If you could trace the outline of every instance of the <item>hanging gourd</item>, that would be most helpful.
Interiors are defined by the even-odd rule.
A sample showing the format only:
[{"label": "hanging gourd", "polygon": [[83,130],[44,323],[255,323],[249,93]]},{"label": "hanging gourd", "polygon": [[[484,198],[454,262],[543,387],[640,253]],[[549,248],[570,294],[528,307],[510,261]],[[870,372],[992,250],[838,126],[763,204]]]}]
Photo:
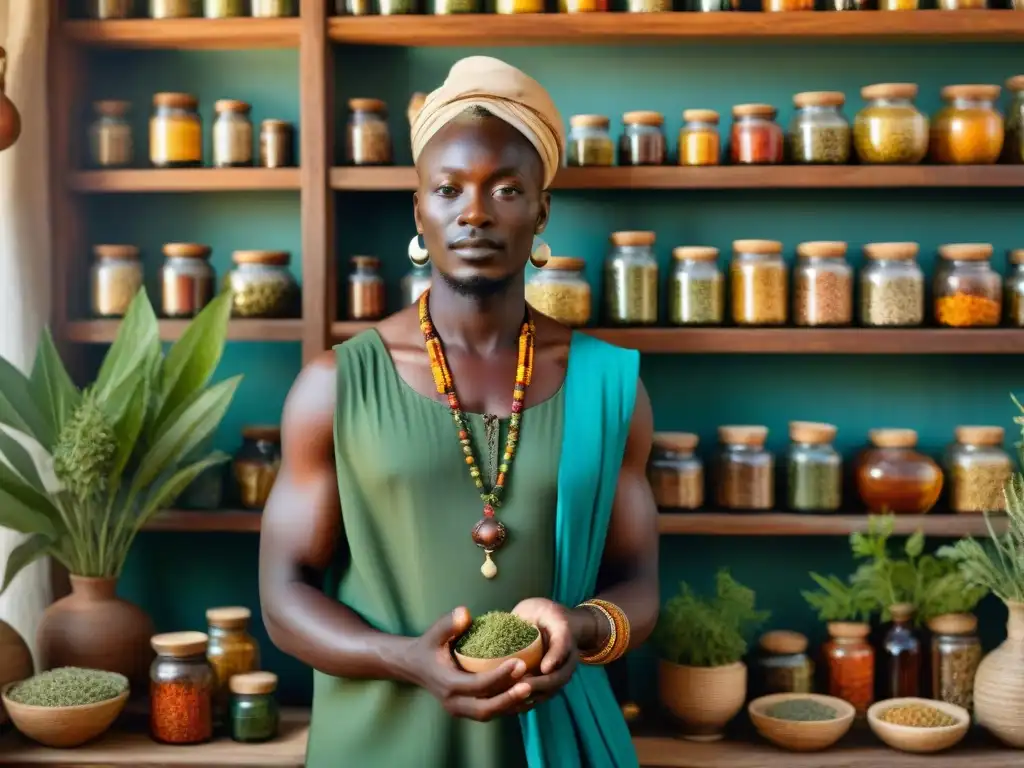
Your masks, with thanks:
[{"label": "hanging gourd", "polygon": [[14,104],[5,94],[5,79],[7,59],[4,48],[0,46],[0,152],[7,149],[17,141],[21,131],[21,123],[19,114]]}]

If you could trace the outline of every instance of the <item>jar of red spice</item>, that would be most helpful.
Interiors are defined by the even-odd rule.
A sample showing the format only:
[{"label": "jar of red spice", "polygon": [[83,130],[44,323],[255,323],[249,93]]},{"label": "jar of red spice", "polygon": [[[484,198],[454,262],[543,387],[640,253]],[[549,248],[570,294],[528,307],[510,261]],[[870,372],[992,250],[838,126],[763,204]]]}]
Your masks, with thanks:
[{"label": "jar of red spice", "polygon": [[200,632],[177,632],[152,636],[151,644],[157,655],[150,668],[150,733],[155,741],[170,744],[199,744],[211,739],[213,732],[213,699],[216,683],[215,671],[206,657],[208,636]]},{"label": "jar of red spice", "polygon": [[215,272],[209,261],[211,250],[210,246],[194,243],[167,243],[162,247],[166,260],[161,270],[162,310],[165,317],[172,318],[194,317],[211,301],[215,293]]},{"label": "jar of red spice", "polygon": [[730,156],[733,164],[778,164],[784,161],[784,136],[782,128],[775,122],[776,108],[767,104],[741,104],[734,107],[732,111],[734,119],[732,126],[730,140]]},{"label": "jar of red spice", "polygon": [[1001,320],[1003,287],[1001,276],[992,268],[990,261],[993,251],[992,244],[975,243],[942,245],[939,249],[940,261],[934,277],[935,319],[939,325],[951,327],[988,327],[997,326]]},{"label": "jar of red spice", "polygon": [[874,699],[874,683],[875,653],[867,640],[870,630],[869,624],[854,622],[830,622],[827,627],[830,638],[822,647],[822,654],[827,673],[827,693],[853,704],[858,716],[863,717]]}]

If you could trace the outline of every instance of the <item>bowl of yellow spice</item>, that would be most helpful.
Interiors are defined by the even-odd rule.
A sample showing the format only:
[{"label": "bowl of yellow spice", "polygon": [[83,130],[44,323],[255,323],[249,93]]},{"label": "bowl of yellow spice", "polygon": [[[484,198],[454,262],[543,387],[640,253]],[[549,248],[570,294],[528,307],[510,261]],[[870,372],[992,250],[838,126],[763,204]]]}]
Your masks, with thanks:
[{"label": "bowl of yellow spice", "polygon": [[486,672],[495,669],[508,660],[514,658],[522,659],[526,665],[526,672],[534,672],[539,668],[544,652],[542,635],[536,626],[509,612],[492,611],[475,618],[469,627],[454,644],[453,652],[458,665],[467,672],[476,673]]},{"label": "bowl of yellow spice", "polygon": [[868,709],[867,717],[871,730],[888,746],[902,751],[916,753],[934,753],[950,748],[960,742],[966,734],[970,725],[970,715],[964,708],[942,701],[912,697],[890,699],[877,702]]}]

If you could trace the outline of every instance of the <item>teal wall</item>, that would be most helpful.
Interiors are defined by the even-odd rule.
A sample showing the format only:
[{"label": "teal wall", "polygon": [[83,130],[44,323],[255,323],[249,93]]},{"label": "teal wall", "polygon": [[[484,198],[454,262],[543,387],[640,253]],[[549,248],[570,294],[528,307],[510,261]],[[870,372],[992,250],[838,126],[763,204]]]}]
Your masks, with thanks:
[{"label": "teal wall", "polygon": [[[405,110],[410,92],[436,87],[457,57],[488,52],[525,69],[550,88],[566,119],[576,112],[602,112],[614,119],[630,108],[665,111],[672,145],[683,108],[710,107],[727,114],[734,103],[763,100],[780,106],[780,120],[789,121],[795,91],[843,89],[851,118],[860,105],[859,87],[879,81],[911,81],[921,84],[920,106],[935,111],[941,85],[969,82],[1000,82],[1021,71],[1019,46],[745,45],[480,49],[339,48],[337,67],[339,129],[344,123],[344,99],[355,96],[382,97],[390,104],[399,163],[409,163]],[[708,448],[720,423],[765,423],[770,428],[769,447],[784,450],[786,423],[792,419],[829,420],[839,425],[838,446],[849,458],[873,426],[917,427],[924,450],[939,454],[957,423],[1000,423],[1014,440],[1010,393],[1024,381],[1024,361],[1017,357],[897,356],[705,356],[646,357],[642,372],[653,401],[657,428],[695,430]],[[930,273],[937,244],[977,240],[995,244],[1001,270],[1006,249],[1024,245],[1017,223],[1024,192],[1005,190],[800,190],[557,192],[547,239],[557,254],[585,257],[595,293],[609,230],[653,228],[663,268],[673,245],[710,243],[724,250],[734,238],[782,239],[789,259],[802,239],[849,240],[858,267],[860,244],[876,240],[914,240],[922,243],[922,264]],[[214,264],[222,274],[233,248],[299,248],[299,204],[297,192],[205,195],[100,196],[89,200],[89,237],[140,243],[154,266],[159,244],[169,239],[197,239],[215,246]],[[88,95],[135,99],[137,127],[142,131],[152,91],[176,88],[200,94],[207,119],[214,99],[228,97],[253,101],[256,120],[270,115],[294,119],[297,111],[297,58],[294,52],[182,53],[96,53]],[[131,557],[121,591],[151,611],[160,630],[201,628],[206,606],[236,602],[257,608],[257,538],[245,535],[143,534]],[[775,611],[769,626],[801,629],[818,641],[823,633],[799,596],[810,569],[845,574],[852,567],[843,538],[665,537],[662,547],[663,588],[667,596],[683,578],[706,587],[718,566],[730,566],[738,578],[758,588],[760,602]],[[405,247],[413,232],[410,193],[338,193],[337,256],[342,277],[351,254],[380,255],[396,308],[399,279],[406,270]],[[274,420],[301,360],[297,344],[231,344],[219,375],[247,374],[219,436],[220,446],[233,451],[242,423]],[[309,671],[273,650],[259,627],[269,667],[284,675],[283,694],[291,701],[305,701],[311,688]],[[981,612],[985,640],[990,646],[1002,637],[1003,608],[989,600]],[[633,663],[640,690],[648,693],[650,654],[640,653]]]}]

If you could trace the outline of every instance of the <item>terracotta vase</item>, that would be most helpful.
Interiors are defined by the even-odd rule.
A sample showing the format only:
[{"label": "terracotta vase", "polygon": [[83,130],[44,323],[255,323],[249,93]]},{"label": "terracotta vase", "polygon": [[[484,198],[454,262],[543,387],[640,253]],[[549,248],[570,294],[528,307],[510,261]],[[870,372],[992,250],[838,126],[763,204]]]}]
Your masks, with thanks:
[{"label": "terracotta vase", "polygon": [[[33,660],[29,648],[19,633],[8,624],[0,620],[0,689],[9,683],[22,680],[32,676],[34,672]],[[2,703],[0,703],[0,725],[6,723],[9,718],[5,711]]]},{"label": "terracotta vase", "polygon": [[149,642],[155,631],[150,617],[137,606],[116,596],[117,578],[88,578],[71,575],[71,594],[52,604],[45,612],[37,634],[41,669],[46,670],[66,666],[83,667],[118,672],[128,677],[134,693],[148,690],[148,673],[154,655]]},{"label": "terracotta vase", "polygon": [[0,46],[0,152],[13,145],[20,135],[21,131],[21,123],[19,114],[13,103],[5,96],[5,79],[7,59],[5,49]]},{"label": "terracotta vase", "polygon": [[662,704],[682,725],[682,737],[689,740],[705,742],[723,739],[725,726],[742,710],[747,690],[747,668],[743,662],[716,667],[696,667],[674,664],[661,659],[659,669],[659,697]]},{"label": "terracotta vase", "polygon": [[976,673],[974,691],[974,710],[978,723],[989,730],[999,739],[1011,747],[1024,748],[1024,602],[1007,602],[1009,617],[1007,628],[1007,639],[983,659]]}]

